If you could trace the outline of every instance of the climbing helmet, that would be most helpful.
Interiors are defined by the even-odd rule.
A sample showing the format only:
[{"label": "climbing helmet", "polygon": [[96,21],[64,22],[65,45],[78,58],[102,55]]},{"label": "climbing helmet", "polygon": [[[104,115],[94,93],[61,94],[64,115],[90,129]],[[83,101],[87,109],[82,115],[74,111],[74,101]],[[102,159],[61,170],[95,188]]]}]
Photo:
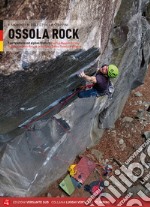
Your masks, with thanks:
[{"label": "climbing helmet", "polygon": [[114,65],[112,64],[111,63],[108,67],[108,75],[110,78],[114,78],[118,76],[119,72],[118,68]]}]

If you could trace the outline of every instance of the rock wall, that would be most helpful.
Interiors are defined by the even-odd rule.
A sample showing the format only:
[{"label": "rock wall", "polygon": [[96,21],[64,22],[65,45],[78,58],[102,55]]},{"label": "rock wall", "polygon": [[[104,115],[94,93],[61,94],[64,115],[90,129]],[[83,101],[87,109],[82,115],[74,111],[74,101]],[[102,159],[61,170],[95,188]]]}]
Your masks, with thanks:
[{"label": "rock wall", "polygon": [[[63,19],[69,21],[81,19],[81,27],[82,29],[81,38],[83,45],[83,49],[76,51],[68,51],[49,53],[45,59],[45,54],[41,54],[37,61],[36,53],[32,55],[36,58],[31,63],[29,70],[24,71],[19,63],[21,58],[21,54],[3,54],[1,58],[2,62],[1,67],[0,86],[1,84],[0,123],[1,156],[0,165],[0,189],[1,195],[16,196],[35,196],[46,190],[50,183],[59,178],[66,170],[70,163],[72,163],[77,154],[85,150],[86,146],[91,146],[99,141],[104,128],[108,128],[113,127],[116,120],[120,115],[126,101],[131,90],[144,82],[144,78],[148,67],[150,52],[149,46],[150,42],[149,7],[149,1],[133,0],[128,1],[124,0],[109,1],[104,0],[100,1],[96,0],[89,2],[83,0],[59,1],[48,1],[44,5],[41,0],[29,1],[16,1],[13,5],[10,0],[10,5],[2,9],[2,19],[11,19],[14,14],[14,10],[10,8],[16,8],[16,19],[28,17],[26,19],[43,19],[47,17],[49,19]],[[51,105],[61,97],[65,96],[69,97],[70,92],[83,83],[76,75],[79,71],[84,70],[89,75],[93,74],[97,67],[104,63],[113,63],[119,66],[120,74],[118,79],[114,80],[115,91],[111,100],[106,96],[98,98],[80,99],[76,96],[69,98],[68,102],[60,105],[41,119],[31,124],[30,130],[21,129],[17,127],[31,117],[47,108],[49,111]],[[10,10],[10,16],[6,16],[7,10]],[[21,3],[20,9],[17,9]],[[86,20],[88,24],[84,24]],[[29,12],[24,12],[28,9]]]}]

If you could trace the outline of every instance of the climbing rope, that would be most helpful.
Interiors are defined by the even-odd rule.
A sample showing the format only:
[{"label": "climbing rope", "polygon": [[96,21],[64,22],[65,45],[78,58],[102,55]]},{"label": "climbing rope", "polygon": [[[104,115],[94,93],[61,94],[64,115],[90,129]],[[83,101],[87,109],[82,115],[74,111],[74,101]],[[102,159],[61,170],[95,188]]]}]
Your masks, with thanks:
[{"label": "climbing rope", "polygon": [[[67,98],[62,101],[61,101],[55,106],[38,117],[30,121],[28,124],[23,126],[27,131],[32,131],[32,136],[37,139],[37,144],[40,143],[39,140],[39,138],[35,132],[35,128],[33,127],[32,126],[33,123],[39,120],[51,112],[55,109],[60,106],[61,108],[58,110],[61,110],[64,105],[66,105],[69,101],[69,100],[75,96],[78,92],[87,88],[90,88],[94,85],[92,84],[84,86],[83,86],[78,89],[70,95]],[[44,150],[43,152],[41,146],[39,147],[35,147],[35,150],[31,149],[28,138],[27,139],[28,147],[29,147],[31,152],[32,151],[39,153],[43,155],[45,154]],[[69,134],[70,132],[69,130],[65,128],[62,124],[59,123],[57,119],[54,116],[51,118],[55,119],[56,123],[62,128],[64,132]],[[70,134],[73,140],[74,140],[74,144],[75,142],[81,150],[81,151],[83,150],[82,143],[78,143],[77,139],[71,134]],[[59,157],[57,156],[54,158],[59,159]],[[60,159],[62,160],[61,157]]]},{"label": "climbing rope", "polygon": [[89,85],[82,86],[70,95],[65,99],[63,100],[65,101],[61,101],[56,105],[52,108],[47,111],[36,118],[32,120],[27,124],[22,127],[28,130],[33,123],[36,122],[50,113],[59,106],[61,106],[60,111],[62,107],[68,103],[71,98],[72,98],[82,90],[86,90],[84,89],[93,87],[93,84],[89,84]]}]

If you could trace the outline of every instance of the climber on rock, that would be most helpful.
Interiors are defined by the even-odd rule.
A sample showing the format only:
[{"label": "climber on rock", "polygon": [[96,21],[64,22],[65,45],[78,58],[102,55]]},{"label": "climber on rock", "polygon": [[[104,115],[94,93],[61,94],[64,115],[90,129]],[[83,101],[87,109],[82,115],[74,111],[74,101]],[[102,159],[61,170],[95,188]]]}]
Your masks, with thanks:
[{"label": "climber on rock", "polygon": [[96,75],[97,76],[89,76],[87,75],[83,72],[80,73],[79,76],[80,77],[84,79],[86,81],[93,83],[93,85],[92,89],[87,90],[83,90],[78,93],[78,97],[81,98],[87,98],[92,96],[99,97],[97,96],[102,96],[107,94],[107,96],[109,92],[109,88],[111,81],[110,83],[110,78],[116,78],[119,73],[118,68],[114,65],[113,64],[107,65],[106,64],[97,70]]}]

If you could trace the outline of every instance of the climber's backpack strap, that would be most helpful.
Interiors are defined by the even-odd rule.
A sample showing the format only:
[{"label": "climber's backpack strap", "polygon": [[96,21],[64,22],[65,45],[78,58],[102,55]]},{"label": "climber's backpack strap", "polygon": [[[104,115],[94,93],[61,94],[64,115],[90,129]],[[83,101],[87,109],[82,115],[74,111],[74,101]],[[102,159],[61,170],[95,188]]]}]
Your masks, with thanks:
[{"label": "climber's backpack strap", "polygon": [[108,93],[109,94],[107,94],[109,98],[112,98],[112,96],[114,92],[114,86],[112,82],[110,81],[112,80],[109,80]]},{"label": "climber's backpack strap", "polygon": [[113,93],[114,91],[114,85],[111,81],[110,79],[109,82],[109,87],[108,88],[110,93]]}]

